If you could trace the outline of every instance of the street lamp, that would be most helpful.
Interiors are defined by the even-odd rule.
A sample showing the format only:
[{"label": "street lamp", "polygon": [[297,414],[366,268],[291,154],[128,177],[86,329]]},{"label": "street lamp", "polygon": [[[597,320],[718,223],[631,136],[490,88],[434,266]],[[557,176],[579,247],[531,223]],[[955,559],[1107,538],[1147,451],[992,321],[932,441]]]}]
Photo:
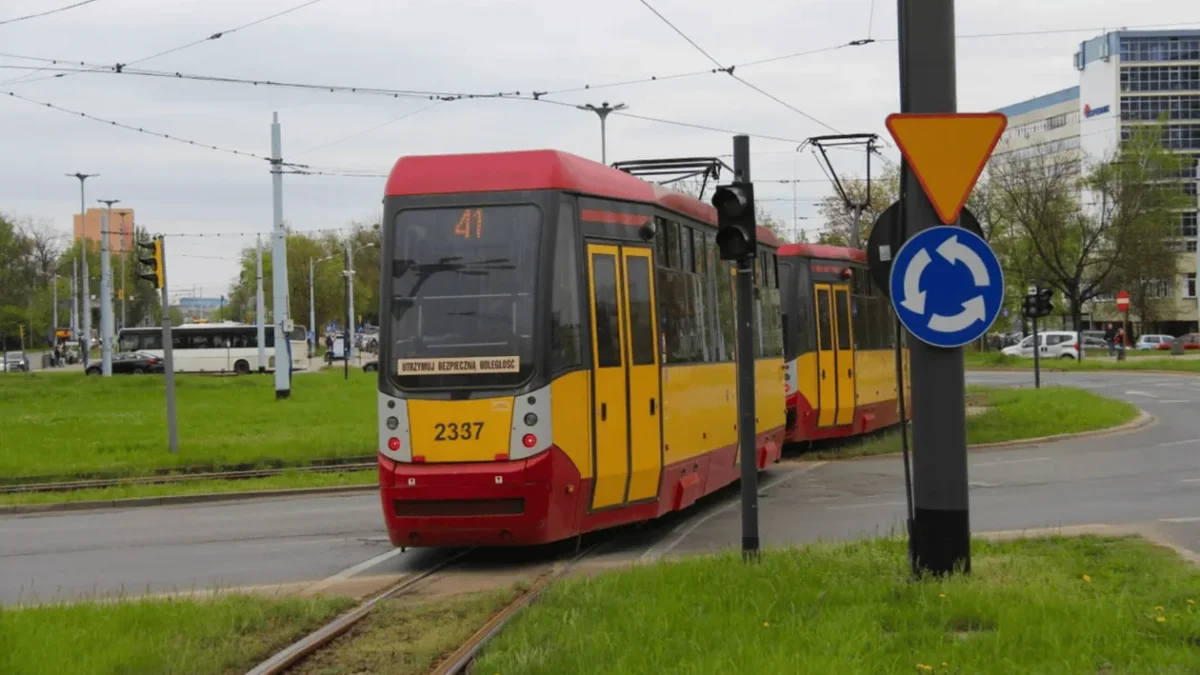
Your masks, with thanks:
[{"label": "street lamp", "polygon": [[606,119],[609,113],[626,109],[626,104],[622,103],[610,107],[606,100],[598,107],[591,104],[581,105],[575,106],[581,110],[590,111],[595,113],[599,116],[601,129],[602,155],[602,163],[607,164],[606,157]]},{"label": "street lamp", "polygon": [[348,362],[351,357],[353,350],[355,327],[355,321],[353,287],[353,254],[361,250],[374,247],[376,243],[372,242],[355,248],[351,248],[351,243],[348,239],[345,244],[346,252],[346,268],[344,272],[347,281],[348,313],[347,350],[346,357]]},{"label": "street lamp", "polygon": [[331,255],[316,259],[310,258],[309,273],[309,281],[310,327],[311,338],[309,339],[310,347],[310,355],[316,346],[315,323],[314,282],[314,268],[315,264],[333,259],[337,256]]},{"label": "street lamp", "polygon": [[98,174],[77,173],[64,175],[77,178],[80,183],[81,210],[80,215],[80,236],[82,264],[82,280],[83,318],[81,352],[83,366],[86,370],[89,360],[91,329],[90,280],[88,265],[88,249],[86,231],[85,182],[87,178],[100,176]]},{"label": "street lamp", "polygon": [[111,376],[113,322],[111,296],[112,285],[111,274],[109,238],[112,226],[111,221],[112,205],[121,201],[98,199],[99,203],[107,204],[107,211],[102,222],[101,233],[101,283],[100,292],[101,314],[101,324],[102,376],[107,377]]}]

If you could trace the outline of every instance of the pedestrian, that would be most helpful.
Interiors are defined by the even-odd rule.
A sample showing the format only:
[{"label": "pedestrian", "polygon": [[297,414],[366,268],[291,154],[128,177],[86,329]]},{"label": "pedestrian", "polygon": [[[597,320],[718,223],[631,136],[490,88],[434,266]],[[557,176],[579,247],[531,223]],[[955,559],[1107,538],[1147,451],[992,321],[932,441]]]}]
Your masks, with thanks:
[{"label": "pedestrian", "polygon": [[1115,342],[1117,343],[1118,356],[1118,360],[1125,360],[1126,338],[1125,331],[1123,327],[1117,329]]},{"label": "pedestrian", "polygon": [[1106,326],[1104,336],[1105,341],[1108,345],[1108,354],[1110,358],[1114,356],[1115,350],[1116,331],[1112,323],[1110,321]]}]

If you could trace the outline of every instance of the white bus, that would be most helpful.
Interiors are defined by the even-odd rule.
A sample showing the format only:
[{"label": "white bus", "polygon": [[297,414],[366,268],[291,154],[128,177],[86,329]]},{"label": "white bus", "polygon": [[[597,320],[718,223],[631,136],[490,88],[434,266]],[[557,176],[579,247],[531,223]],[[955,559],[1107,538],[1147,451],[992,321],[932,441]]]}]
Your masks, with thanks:
[{"label": "white bus", "polygon": [[[264,370],[273,371],[275,367],[275,331],[273,326],[265,326],[265,349],[266,363],[258,364],[257,326],[224,321],[223,323],[187,324],[172,328],[174,372],[217,373],[230,372],[245,374],[258,370],[261,364]],[[121,329],[118,339],[119,350],[123,352],[137,351],[163,357],[161,327],[138,327]],[[305,327],[295,326],[288,339],[293,370],[303,370],[308,368],[308,349]]]}]

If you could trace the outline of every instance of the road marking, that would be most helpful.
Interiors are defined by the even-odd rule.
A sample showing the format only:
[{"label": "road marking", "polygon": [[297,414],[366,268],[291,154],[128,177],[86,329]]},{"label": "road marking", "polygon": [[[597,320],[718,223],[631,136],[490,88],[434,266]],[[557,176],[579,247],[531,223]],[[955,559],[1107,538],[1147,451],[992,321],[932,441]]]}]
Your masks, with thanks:
[{"label": "road marking", "polygon": [[[640,556],[639,561],[645,562],[657,560],[668,553],[696,530],[700,526],[714,517],[730,510],[741,503],[740,498],[731,500],[728,504],[701,517],[659,552],[655,553],[656,549],[652,547]],[[760,495],[776,486],[808,473],[828,462],[820,461],[801,469],[797,469],[788,475],[770,484],[759,488]],[[686,521],[676,527],[672,532],[685,525]]]},{"label": "road marking", "polygon": [[1047,461],[1051,459],[1050,457],[1037,457],[1032,458],[1009,460],[1001,460],[986,462],[982,462],[974,464],[974,468],[1011,464],[1025,463]]},{"label": "road marking", "polygon": [[827,506],[825,510],[848,510],[866,508],[882,507],[901,506],[905,506],[907,502],[901,501],[895,501],[891,502],[880,502],[835,506]]},{"label": "road marking", "polygon": [[1147,392],[1139,391],[1125,391],[1125,395],[1135,395],[1147,397],[1152,398],[1158,398],[1158,396]]},{"label": "road marking", "polygon": [[1187,483],[1191,483],[1200,482],[1200,478],[1195,478],[1193,479],[1182,479],[1182,482]]},{"label": "road marking", "polygon": [[1195,439],[1191,439],[1178,441],[1166,442],[1158,444],[1157,447],[1166,447],[1190,444],[1200,443],[1200,437]]},{"label": "road marking", "polygon": [[1165,400],[1160,400],[1161,403],[1191,403],[1191,400],[1175,399],[1169,399]]},{"label": "road marking", "polygon": [[[345,569],[315,584],[307,589],[310,593],[322,590],[356,575],[403,553],[404,549],[397,547],[370,559]],[[401,577],[408,575],[404,573]]]},{"label": "road marking", "polygon": [[1181,518],[1169,518],[1159,519],[1158,522],[1171,523],[1185,523],[1200,522],[1200,517],[1185,517]]}]

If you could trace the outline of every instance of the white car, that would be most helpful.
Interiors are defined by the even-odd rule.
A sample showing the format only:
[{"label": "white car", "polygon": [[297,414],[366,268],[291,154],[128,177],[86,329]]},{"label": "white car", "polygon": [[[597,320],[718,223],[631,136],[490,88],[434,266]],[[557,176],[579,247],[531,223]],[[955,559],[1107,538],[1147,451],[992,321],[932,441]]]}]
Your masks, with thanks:
[{"label": "white car", "polygon": [[1171,335],[1153,334],[1146,334],[1139,337],[1134,347],[1137,350],[1157,350],[1160,344],[1165,344],[1170,345],[1174,339]]},{"label": "white car", "polygon": [[[1069,331],[1046,331],[1038,333],[1039,355],[1042,359],[1053,358],[1077,360],[1080,355],[1081,345],[1078,333]],[[1003,349],[1002,353],[1011,356],[1018,356],[1030,358],[1034,358],[1034,339],[1032,335],[1027,337],[1017,344]]]}]

